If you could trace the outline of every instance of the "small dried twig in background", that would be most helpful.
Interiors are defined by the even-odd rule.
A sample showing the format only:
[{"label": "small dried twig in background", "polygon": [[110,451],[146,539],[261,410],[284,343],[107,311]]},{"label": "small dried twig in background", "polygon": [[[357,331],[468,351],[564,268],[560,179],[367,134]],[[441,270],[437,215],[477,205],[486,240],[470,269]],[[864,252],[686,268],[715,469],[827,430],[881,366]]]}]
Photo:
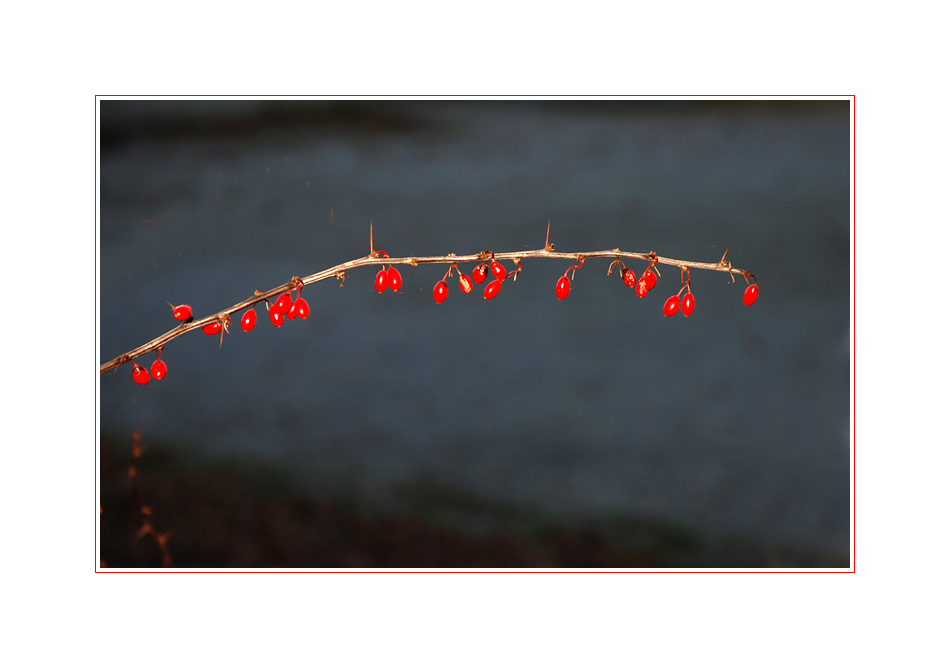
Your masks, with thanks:
[{"label": "small dried twig in background", "polygon": [[171,534],[170,530],[160,534],[150,521],[153,511],[151,507],[143,504],[138,490],[137,479],[137,461],[148,447],[141,444],[142,433],[140,429],[133,434],[133,444],[128,473],[131,494],[142,521],[142,526],[136,534],[136,538],[140,539],[146,535],[151,535],[163,556],[162,567],[173,567],[172,558],[166,546]]}]

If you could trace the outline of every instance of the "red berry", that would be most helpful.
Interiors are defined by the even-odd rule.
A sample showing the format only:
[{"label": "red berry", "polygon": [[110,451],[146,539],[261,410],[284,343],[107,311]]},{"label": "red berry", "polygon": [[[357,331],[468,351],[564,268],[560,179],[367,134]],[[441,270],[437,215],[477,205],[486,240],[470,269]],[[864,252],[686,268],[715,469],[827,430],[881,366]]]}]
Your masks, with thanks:
[{"label": "red berry", "polygon": [[485,287],[484,293],[484,299],[491,299],[495,297],[501,289],[502,285],[502,280],[494,280]]},{"label": "red berry", "polygon": [[241,320],[241,328],[246,332],[250,331],[256,326],[257,314],[253,307],[245,312]]},{"label": "red berry", "polygon": [[507,273],[504,267],[498,262],[492,261],[490,266],[491,272],[496,279],[503,280],[507,277]]},{"label": "red berry", "polygon": [[682,312],[685,317],[689,317],[692,313],[694,309],[695,305],[695,301],[692,293],[687,293],[682,300]]},{"label": "red berry", "polygon": [[150,379],[148,371],[144,368],[135,363],[133,370],[133,378],[135,382],[141,385],[147,385]]},{"label": "red berry", "polygon": [[459,273],[459,286],[463,293],[468,294],[472,292],[473,288],[472,279],[464,273]]},{"label": "red berry", "polygon": [[400,290],[402,283],[402,279],[400,274],[393,265],[388,271],[387,279],[388,277],[388,285],[394,292]]},{"label": "red berry", "polygon": [[629,287],[633,288],[636,284],[636,276],[632,269],[626,269],[623,275],[623,280],[625,284]]},{"label": "red berry", "polygon": [[378,293],[383,293],[387,289],[388,285],[388,278],[387,273],[385,269],[378,271],[375,280],[375,287]]},{"label": "red berry", "polygon": [[174,319],[185,322],[190,322],[192,319],[192,310],[190,305],[181,305],[173,308],[173,315]]},{"label": "red berry", "polygon": [[203,327],[202,331],[206,334],[210,335],[214,335],[219,333],[222,328],[222,324],[219,322],[213,322]]},{"label": "red berry", "polygon": [[647,279],[645,274],[639,281],[636,285],[636,291],[637,295],[641,298],[645,297],[649,290]]},{"label": "red berry", "polygon": [[680,299],[678,295],[674,295],[667,300],[664,306],[664,315],[668,317],[675,315],[679,311],[680,303]]},{"label": "red berry", "polygon": [[433,295],[435,302],[440,304],[444,302],[448,295],[448,288],[446,283],[444,280],[438,282],[435,286],[433,290]]},{"label": "red berry", "polygon": [[167,372],[167,368],[165,363],[160,360],[156,360],[151,367],[151,375],[156,381],[160,380],[164,378]]},{"label": "red berry", "polygon": [[287,316],[290,320],[299,317],[302,319],[306,319],[309,315],[310,310],[307,302],[302,297],[298,296],[294,302]]},{"label": "red berry", "polygon": [[480,284],[486,280],[487,272],[487,266],[484,262],[473,269],[473,279],[476,284]]},{"label": "red berry", "polygon": [[271,307],[268,312],[271,321],[277,328],[281,327],[284,323],[284,315],[277,312],[275,308]]},{"label": "red berry", "polygon": [[563,300],[569,295],[571,287],[570,281],[566,275],[561,277],[558,281],[556,285],[556,294],[559,300]]},{"label": "red berry", "polygon": [[753,304],[756,300],[758,295],[758,291],[757,284],[752,284],[747,287],[744,293],[743,300],[745,305],[749,306]]},{"label": "red berry", "polygon": [[277,300],[273,308],[280,314],[287,314],[292,305],[292,298],[289,292],[280,296]]},{"label": "red berry", "polygon": [[652,271],[648,269],[644,274],[644,278],[646,279],[648,291],[653,289],[657,285],[657,280],[655,275]]}]

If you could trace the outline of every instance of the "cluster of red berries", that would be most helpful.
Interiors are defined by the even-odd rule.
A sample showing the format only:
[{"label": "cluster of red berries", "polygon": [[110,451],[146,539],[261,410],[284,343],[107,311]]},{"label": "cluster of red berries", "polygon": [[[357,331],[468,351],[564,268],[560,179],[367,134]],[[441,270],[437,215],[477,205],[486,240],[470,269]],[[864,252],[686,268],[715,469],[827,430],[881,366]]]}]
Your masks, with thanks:
[{"label": "cluster of red berries", "polygon": [[[387,271],[384,266],[378,273],[375,280],[375,287],[378,293],[382,294],[388,288],[395,292],[399,291],[402,285],[402,277],[394,265],[391,265]],[[388,254],[380,250],[377,254],[388,258]]]},{"label": "cluster of red berries", "polygon": [[[276,327],[281,327],[287,319],[292,320],[296,318],[306,319],[310,312],[309,305],[301,295],[302,285],[298,288],[296,299],[292,297],[291,292],[287,292],[281,295],[273,305],[269,305],[268,313],[271,321]],[[143,367],[136,363],[133,367],[133,380],[140,385],[147,385],[152,377],[156,380],[162,380],[168,371],[165,363],[159,359],[161,348],[156,353],[157,357],[151,368],[151,373]],[[173,306],[173,318],[186,324],[193,321],[191,305],[181,305],[177,307]],[[257,314],[253,306],[243,314],[240,324],[243,331],[249,332],[255,327],[257,320]],[[221,320],[205,325],[201,330],[208,335],[216,335],[222,332],[224,324]]]},{"label": "cluster of red berries", "polygon": [[402,283],[401,275],[395,267],[391,265],[388,271],[384,269],[379,271],[375,280],[375,287],[378,293],[383,293],[388,288],[392,289],[394,292],[398,292],[401,287]]},{"label": "cluster of red berries", "polygon": [[433,289],[433,297],[436,303],[441,303],[445,301],[448,295],[447,279],[451,277],[453,269],[459,272],[459,286],[462,292],[469,295],[473,289],[473,283],[478,284],[484,283],[487,279],[489,270],[494,279],[487,284],[483,293],[484,299],[492,299],[499,293],[503,283],[506,279],[515,277],[521,270],[520,261],[517,269],[510,273],[498,262],[493,259],[489,262],[479,264],[474,269],[471,277],[464,273],[453,263],[441,281],[436,284]]},{"label": "cluster of red berries", "polygon": [[634,271],[626,266],[621,260],[617,259],[611,263],[608,269],[608,275],[612,272],[614,264],[619,264],[621,269],[621,276],[624,284],[631,288],[635,288],[637,296],[641,298],[645,297],[657,284],[657,276],[659,272],[656,268],[656,260],[651,261],[639,280],[639,282]]},{"label": "cluster of red berries", "polygon": [[[301,295],[302,287],[299,287],[297,293],[296,299],[293,298],[290,292],[283,293],[272,306],[267,299],[269,319],[275,327],[281,327],[286,320],[293,320],[297,318],[306,319],[310,312],[309,305]],[[256,324],[257,316],[253,306],[242,315],[241,326],[245,333],[251,331]]]},{"label": "cluster of red berries", "polygon": [[687,293],[682,299],[681,305],[680,295],[682,291],[676,295],[670,297],[664,305],[664,316],[671,317],[681,310],[685,317],[689,317],[693,312],[695,305],[695,300],[687,285],[683,287],[687,289]]},{"label": "cluster of red berries", "polygon": [[[433,297],[435,302],[441,304],[448,298],[448,286],[446,280],[452,276],[453,269],[459,272],[459,288],[463,293],[468,294],[472,292],[473,288],[473,282],[471,277],[464,273],[453,263],[449,268],[444,277],[433,287]],[[485,273],[481,272],[481,281],[484,281]]]},{"label": "cluster of red berries", "polygon": [[[689,317],[692,313],[695,307],[695,299],[692,294],[690,286],[691,282],[690,272],[688,267],[681,268],[681,278],[685,274],[685,280],[679,292],[675,295],[670,297],[664,304],[664,315],[669,318],[680,311],[682,305],[682,312],[685,317]],[[680,297],[685,289],[687,294],[682,297],[682,304]]]},{"label": "cluster of red berries", "polygon": [[[137,384],[146,385],[150,382],[150,379],[160,380],[164,378],[167,373],[167,367],[165,363],[160,360],[161,348],[156,351],[156,361],[151,365],[151,375],[148,370],[136,363],[133,365],[133,379]],[[185,324],[193,322],[192,309],[190,305],[183,305],[175,306],[169,303],[173,310],[173,318]],[[212,325],[217,325],[217,330],[212,333],[217,333],[221,327],[220,323],[212,323]],[[207,332],[211,324],[202,329]]]},{"label": "cluster of red berries", "polygon": [[167,367],[165,363],[160,360],[161,349],[156,351],[156,360],[151,367],[151,376],[148,370],[136,363],[133,368],[133,380],[140,385],[147,385],[152,377],[156,380],[160,380],[164,378],[167,372]]},{"label": "cluster of red berries", "polygon": [[[167,301],[173,310],[173,318],[186,324],[193,321],[192,310],[191,305],[184,305],[174,306]],[[217,334],[221,329],[221,325],[219,321],[218,323],[211,323],[203,328],[203,331],[210,334]],[[209,331],[209,328],[215,328],[214,331]]]},{"label": "cluster of red berries", "polygon": [[655,274],[653,270],[655,263],[651,263],[637,282],[633,271],[628,269],[624,272],[625,283],[629,286],[633,287],[627,280],[628,273],[631,282],[635,282],[636,295],[640,298],[645,297],[650,291],[656,287],[658,270]]}]

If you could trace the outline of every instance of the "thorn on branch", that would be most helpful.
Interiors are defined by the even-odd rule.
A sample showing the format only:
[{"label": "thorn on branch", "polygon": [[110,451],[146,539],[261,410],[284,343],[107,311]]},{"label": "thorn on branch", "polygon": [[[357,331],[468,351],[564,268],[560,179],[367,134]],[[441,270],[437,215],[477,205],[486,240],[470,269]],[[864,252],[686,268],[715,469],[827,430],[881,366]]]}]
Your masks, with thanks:
[{"label": "thorn on branch", "polygon": [[733,273],[733,269],[731,261],[726,261],[726,257],[731,247],[732,243],[730,243],[718,264],[722,267],[728,268],[729,273],[733,283],[735,283],[735,279]]},{"label": "thorn on branch", "polygon": [[340,283],[338,287],[344,287],[345,281],[345,272],[343,271],[339,271],[334,275],[336,279],[340,281]]},{"label": "thorn on branch", "polygon": [[[732,243],[730,243],[723,255],[719,263],[720,266],[726,267],[727,265],[726,260],[726,256],[728,253],[731,247]],[[731,265],[731,263],[728,264]]]}]

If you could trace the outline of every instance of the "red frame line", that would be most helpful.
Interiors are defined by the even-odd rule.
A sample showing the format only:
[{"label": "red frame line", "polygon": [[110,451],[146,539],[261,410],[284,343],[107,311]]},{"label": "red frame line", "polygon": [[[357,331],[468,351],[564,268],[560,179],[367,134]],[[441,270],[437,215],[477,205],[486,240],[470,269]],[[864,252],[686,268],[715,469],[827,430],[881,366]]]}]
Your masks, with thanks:
[{"label": "red frame line", "polygon": [[[434,570],[385,570],[353,571],[344,569],[330,570],[190,570],[168,569],[140,570],[100,570],[99,563],[99,445],[97,437],[95,447],[95,573],[240,573],[329,573],[384,574],[400,573],[418,574],[439,573],[540,574],[661,573],[684,574],[740,574],[744,573],[767,574],[775,573],[834,574],[856,574],[856,391],[856,190],[856,95],[773,95],[706,95],[551,95],[535,94],[515,96],[482,94],[470,95],[455,94],[445,95],[301,95],[238,95],[218,94],[206,95],[144,94],[122,95],[96,94],[95,100],[94,162],[94,237],[98,237],[98,178],[99,104],[100,98],[150,98],[202,99],[215,98],[244,99],[391,99],[408,101],[422,99],[471,99],[488,98],[502,100],[517,100],[533,98],[558,99],[596,99],[615,98],[630,99],[693,100],[701,98],[727,99],[736,98],[759,100],[764,99],[825,98],[850,98],[852,114],[851,140],[852,144],[851,182],[852,194],[851,224],[853,249],[852,254],[852,275],[853,291],[852,314],[853,323],[852,410],[851,474],[852,496],[851,566],[850,570],[772,570],[725,570],[721,569],[683,570],[616,569],[583,570],[458,570],[454,569]],[[96,320],[94,332],[96,355],[95,425],[98,426],[99,389],[98,298],[95,307]],[[95,277],[97,298],[99,286],[98,267],[99,257],[98,238],[95,242]]]}]

